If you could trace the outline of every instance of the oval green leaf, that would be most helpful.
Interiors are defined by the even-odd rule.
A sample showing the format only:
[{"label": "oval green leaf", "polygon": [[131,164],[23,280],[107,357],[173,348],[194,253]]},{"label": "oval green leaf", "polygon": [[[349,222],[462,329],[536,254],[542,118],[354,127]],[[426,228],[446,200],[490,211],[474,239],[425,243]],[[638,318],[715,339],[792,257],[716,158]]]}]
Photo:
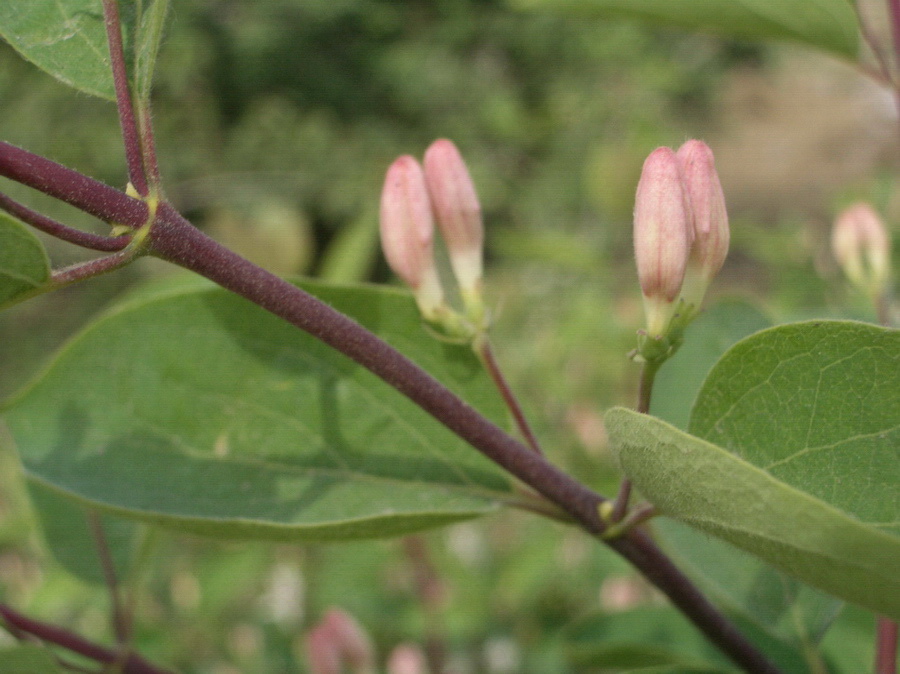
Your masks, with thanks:
[{"label": "oval green leaf", "polygon": [[[512,486],[504,473],[404,397],[359,366],[314,339],[242,299],[217,289],[186,290],[134,301],[97,322],[66,346],[41,378],[10,404],[6,416],[28,477],[62,493],[122,515],[208,535],[296,540],[330,540],[395,535],[481,515],[514,498]],[[387,288],[305,286],[394,345],[491,418],[505,421],[503,405],[470,349],[435,341],[424,329],[410,296]]]},{"label": "oval green leaf", "polygon": [[[719,604],[740,613],[767,633],[799,648],[801,652],[808,653],[829,627],[844,604],[830,595],[820,592],[776,570],[758,558],[725,542],[671,519],[655,522],[654,532],[666,551],[691,578]],[[694,401],[710,371],[727,350],[740,340],[771,326],[769,319],[754,306],[744,301],[733,300],[718,303],[702,313],[686,330],[684,344],[672,358],[664,364],[655,380],[651,408],[653,415],[682,429],[687,429]]]},{"label": "oval green leaf", "polygon": [[[26,59],[62,82],[83,92],[110,100],[116,99],[110,64],[110,58],[101,0],[29,0],[25,2],[0,2],[0,36]],[[168,6],[168,0],[150,0],[146,2],[120,0],[118,4],[123,30],[126,58],[136,64],[134,79],[137,83],[136,92],[140,100],[147,99]]]},{"label": "oval green leaf", "polygon": [[852,321],[806,321],[765,330],[737,344],[717,363],[697,397],[688,431],[726,449],[779,480],[813,496],[862,523],[896,537],[900,536],[900,331]]},{"label": "oval green leaf", "polygon": [[801,43],[852,59],[856,59],[858,48],[858,23],[852,4],[846,0],[694,0],[677,2],[672,0],[510,0],[511,4],[520,8],[535,8],[574,11],[595,16],[607,16],[634,19],[665,26],[675,26],[740,38],[788,40]]},{"label": "oval green leaf", "polygon": [[42,243],[27,226],[0,212],[0,307],[12,303],[23,295],[45,284],[50,276],[49,259]]},{"label": "oval green leaf", "polygon": [[0,35],[24,57],[62,82],[86,93],[112,100],[115,98],[101,0],[30,0],[26,2],[12,2],[0,3]]},{"label": "oval green leaf", "polygon": [[856,519],[822,501],[783,482],[720,447],[687,434],[660,420],[622,408],[614,408],[605,415],[612,446],[624,471],[642,493],[660,512],[747,550],[792,576],[844,599],[896,618],[900,617],[900,578],[895,570],[900,553],[900,539]]}]

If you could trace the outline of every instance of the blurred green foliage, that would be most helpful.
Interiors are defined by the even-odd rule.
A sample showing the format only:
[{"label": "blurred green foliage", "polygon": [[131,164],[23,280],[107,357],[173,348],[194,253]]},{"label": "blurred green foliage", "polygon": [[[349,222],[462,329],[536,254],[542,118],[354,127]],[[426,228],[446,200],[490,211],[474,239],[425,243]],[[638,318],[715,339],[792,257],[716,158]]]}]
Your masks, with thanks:
[{"label": "blurred green foliage", "polygon": [[[450,137],[461,147],[479,190],[488,226],[489,296],[495,310],[497,352],[552,458],[607,494],[616,488],[600,419],[603,408],[631,400],[636,371],[624,357],[642,320],[630,244],[633,190],[646,152],[715,130],[721,82],[735,69],[762,69],[772,58],[766,47],[625,23],[511,11],[502,0],[262,0],[183,0],[175,3],[159,61],[154,105],[158,148],[167,195],[197,224],[277,272],[323,273],[333,280],[390,280],[377,252],[377,203],[385,168],[400,153],[420,154],[435,137]],[[342,605],[371,630],[382,654],[400,641],[422,642],[439,631],[458,672],[567,672],[557,633],[573,618],[613,604],[601,599],[610,583],[634,580],[618,559],[576,532],[514,512],[432,533],[425,538],[446,590],[436,615],[422,608],[411,579],[411,561],[398,540],[335,546],[224,545],[160,534],[137,608],[139,650],[184,672],[301,672],[302,635],[332,603]],[[0,136],[116,186],[126,179],[114,105],[63,88],[0,42]],[[36,542],[32,517],[5,451],[0,492],[0,595],[25,610],[98,638],[108,638],[103,590],[85,587],[60,570]],[[130,269],[18,306],[0,318],[0,395],[16,389],[52,349],[120,291],[161,272],[158,265],[142,261]],[[784,316],[829,300],[803,239],[807,230],[789,221],[779,228],[744,213],[723,284],[769,299]],[[0,189],[74,226],[104,231],[84,216],[2,180]],[[872,626],[855,613],[852,632],[864,659]],[[50,241],[50,252],[58,264],[78,259],[79,253]],[[641,601],[657,600],[638,582]]]}]

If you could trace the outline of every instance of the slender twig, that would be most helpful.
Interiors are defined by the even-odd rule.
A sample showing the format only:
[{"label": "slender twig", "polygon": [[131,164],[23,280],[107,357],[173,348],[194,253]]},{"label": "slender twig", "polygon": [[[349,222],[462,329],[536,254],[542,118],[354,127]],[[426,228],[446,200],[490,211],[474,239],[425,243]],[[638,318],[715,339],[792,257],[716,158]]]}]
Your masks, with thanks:
[{"label": "slender twig", "polygon": [[488,338],[486,336],[477,340],[474,346],[474,350],[481,360],[502,397],[508,409],[512,415],[516,426],[526,443],[531,449],[539,454],[543,454],[538,440],[532,430],[516,397],[505,378],[497,362]]},{"label": "slender twig", "polygon": [[27,224],[56,238],[82,247],[100,251],[116,251],[121,250],[127,246],[131,239],[130,235],[116,236],[106,236],[93,234],[74,229],[41,214],[21,204],[4,194],[0,193],[0,209],[21,220]]},{"label": "slender twig", "polygon": [[879,324],[885,327],[891,327],[893,322],[891,300],[889,292],[885,290],[876,295],[873,300],[874,306]]},{"label": "slender twig", "polygon": [[109,255],[84,262],[77,263],[61,269],[53,271],[48,281],[27,291],[17,294],[11,299],[5,302],[0,302],[0,308],[4,309],[41,295],[51,292],[76,283],[114,271],[129,264],[142,253],[132,247]]},{"label": "slender twig", "polygon": [[142,105],[138,111],[138,123],[143,157],[148,179],[152,188],[158,196],[161,194],[161,181],[155,145],[155,139],[152,126],[152,115],[149,109]]},{"label": "slender twig", "polygon": [[425,538],[419,534],[403,538],[403,546],[406,556],[410,563],[416,592],[427,621],[425,644],[425,651],[430,671],[439,673],[444,671],[447,649],[443,635],[444,631],[441,616],[443,585],[432,562]]},{"label": "slender twig", "polygon": [[900,0],[888,0],[888,4],[893,42],[895,61],[896,65],[900,68]]},{"label": "slender twig", "polygon": [[118,0],[103,0],[103,9],[111,63],[118,112],[125,150],[126,161],[128,168],[129,180],[139,194],[146,197],[149,193],[148,185],[144,170],[141,141],[136,121],[129,85],[122,38],[122,31],[118,8]]},{"label": "slender twig", "polygon": [[[653,362],[644,362],[639,382],[638,398],[636,407],[637,411],[643,414],[649,414],[653,384],[661,363]],[[622,481],[609,513],[609,520],[613,523],[621,522],[626,516],[632,489],[632,482],[626,476]]]},{"label": "slender twig", "polygon": [[896,674],[897,670],[898,628],[897,623],[880,615],[877,619],[876,653],[875,658],[874,674]]},{"label": "slender twig", "polygon": [[892,82],[891,66],[889,61],[889,57],[867,18],[862,6],[857,6],[857,15],[861,36],[870,49],[876,61],[881,77],[886,84],[890,85]]},{"label": "slender twig", "polygon": [[87,510],[85,514],[92,534],[106,585],[109,593],[112,610],[112,623],[113,631],[120,646],[129,642],[131,630],[131,617],[124,612],[119,589],[119,585],[111,553],[99,513],[94,510]]},{"label": "slender twig", "polygon": [[57,289],[122,268],[134,260],[139,255],[134,249],[130,248],[109,255],[84,262],[74,264],[53,272],[47,289],[37,289],[43,292]]},{"label": "slender twig", "polygon": [[[410,399],[491,460],[567,512],[588,532],[599,536],[605,528],[598,509],[606,500],[497,427],[393,348],[345,316],[291,284],[275,276],[226,249],[192,226],[166,202],[160,204],[150,231],[151,252],[210,279],[307,332],[361,364]],[[724,617],[646,536],[637,529],[606,543],[642,571],[714,643],[749,672],[777,672],[775,666]],[[138,228],[148,217],[147,205],[101,183],[24,150],[0,142],[0,174],[73,204],[101,218]]]},{"label": "slender twig", "polygon": [[4,604],[0,604],[0,616],[15,636],[26,634],[32,635],[45,642],[55,644],[70,651],[101,663],[119,665],[123,674],[174,674],[171,670],[164,669],[150,663],[137,654],[108,648],[90,641],[79,635],[65,629],[27,617]]}]

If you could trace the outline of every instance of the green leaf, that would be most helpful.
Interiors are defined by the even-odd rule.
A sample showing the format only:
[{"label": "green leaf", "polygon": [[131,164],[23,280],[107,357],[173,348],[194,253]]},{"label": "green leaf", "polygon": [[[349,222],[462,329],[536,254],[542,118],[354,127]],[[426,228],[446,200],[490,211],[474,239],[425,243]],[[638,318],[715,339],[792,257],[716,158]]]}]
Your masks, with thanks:
[{"label": "green leaf", "polygon": [[702,313],[685,331],[684,343],[672,358],[664,363],[655,379],[651,405],[651,414],[683,429],[687,429],[691,408],[705,378],[722,354],[737,341],[753,333],[771,326],[771,321],[753,305],[743,301],[722,301]]},{"label": "green leaf", "polygon": [[[778,571],[758,558],[727,543],[670,519],[655,523],[654,533],[669,554],[700,587],[720,604],[740,613],[771,635],[797,646],[804,652],[811,653],[816,643],[840,611],[843,603],[826,594],[817,591]],[[683,346],[661,369],[655,380],[651,408],[651,414],[686,430],[695,398],[710,370],[726,351],[739,340],[770,326],[769,320],[754,306],[742,301],[725,301],[702,313],[687,329]]]},{"label": "green leaf", "polygon": [[675,667],[678,672],[726,672],[731,670],[723,659],[682,614],[670,607],[642,606],[625,612],[594,614],[576,622],[565,630],[563,638],[569,662],[577,672],[610,671],[642,671],[646,668]]},{"label": "green leaf", "polygon": [[[403,396],[332,349],[236,296],[215,289],[179,291],[133,302],[95,323],[65,348],[42,377],[11,403],[6,416],[29,479],[122,515],[205,534],[237,538],[325,540],[395,535],[477,516],[514,497],[506,475]],[[505,420],[504,408],[470,349],[434,341],[422,326],[409,294],[371,287],[342,288],[308,284],[308,288],[403,351],[494,420]]]},{"label": "green leaf", "polygon": [[49,259],[42,243],[27,226],[0,212],[0,307],[13,302],[22,295],[39,287],[48,281],[50,274]]},{"label": "green leaf", "polygon": [[63,671],[56,662],[51,652],[42,646],[34,645],[22,645],[16,647],[0,650],[0,674],[59,674]]},{"label": "green leaf", "polygon": [[101,0],[30,0],[26,2],[0,2],[0,35],[25,58],[66,84],[87,93],[109,99],[115,99]]},{"label": "green leaf", "polygon": [[[62,82],[86,93],[111,100],[115,99],[109,52],[101,0],[28,0],[28,2],[0,2],[0,35],[24,57]],[[167,10],[168,0],[152,0],[144,2],[120,0],[120,17],[124,27],[125,57],[137,63],[135,79],[139,98],[147,96]],[[132,39],[135,26],[139,26],[136,39]],[[136,44],[135,54],[130,52],[131,44]]]},{"label": "green leaf", "polygon": [[852,4],[846,0],[690,0],[678,2],[671,0],[509,0],[514,7],[575,11],[593,16],[630,18],[657,24],[712,32],[732,37],[756,39],[779,39],[799,42],[852,59],[856,59],[858,48],[858,24]]},{"label": "green leaf", "polygon": [[900,556],[900,539],[837,510],[833,506],[780,481],[759,468],[710,443],[687,434],[660,420],[622,408],[614,408],[605,415],[611,444],[626,475],[660,512],[721,538],[756,555],[780,569],[816,587],[895,618],[900,617],[900,577],[896,572],[896,561]]},{"label": "green leaf", "polygon": [[88,517],[93,516],[99,519],[117,578],[124,578],[128,569],[138,527],[132,522],[90,511],[87,507],[74,507],[71,500],[33,480],[28,484],[32,503],[38,514],[46,542],[55,559],[72,574],[87,582],[103,585],[106,580],[100,559],[94,534],[89,524]]},{"label": "green leaf", "polygon": [[759,333],[739,343],[725,355],[707,379],[697,399],[689,428],[690,432],[728,450],[777,479],[816,498],[868,526],[898,537],[900,528],[900,331],[849,321],[810,321],[777,327]]},{"label": "green leaf", "polygon": [[150,98],[152,84],[156,61],[162,38],[169,6],[169,0],[150,0],[150,6],[144,11],[140,13],[138,28],[134,79],[136,84],[135,89],[139,101],[146,105]]}]

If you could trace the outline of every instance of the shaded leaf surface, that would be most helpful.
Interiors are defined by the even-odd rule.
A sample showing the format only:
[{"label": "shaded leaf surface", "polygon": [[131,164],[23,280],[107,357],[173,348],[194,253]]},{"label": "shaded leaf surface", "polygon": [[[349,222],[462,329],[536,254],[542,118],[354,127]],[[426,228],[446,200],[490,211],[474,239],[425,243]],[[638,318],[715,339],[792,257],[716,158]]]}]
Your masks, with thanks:
[{"label": "shaded leaf surface", "polygon": [[[85,581],[103,585],[105,578],[94,535],[88,523],[89,508],[77,505],[67,498],[37,482],[29,483],[29,491],[33,505],[38,514],[47,544],[55,559],[70,572]],[[138,527],[135,523],[106,515],[96,514],[100,521],[105,541],[110,554],[117,577],[124,578],[135,546],[134,541]]]},{"label": "shaded leaf surface", "polygon": [[[511,495],[511,485],[502,472],[410,402],[362,368],[317,341],[249,303],[220,290],[193,290],[138,300],[98,321],[65,348],[44,375],[13,402],[6,416],[29,477],[49,487],[125,515],[211,535],[322,540],[399,534],[483,514]],[[332,288],[317,284],[315,293],[395,345],[493,419],[504,420],[504,408],[470,350],[436,341],[423,330],[412,298],[396,291],[372,288]]]},{"label": "shaded leaf surface", "polygon": [[56,674],[63,671],[58,665],[50,652],[45,648],[35,645],[23,645],[7,649],[0,650],[0,674]]},{"label": "shaded leaf surface", "polygon": [[42,285],[49,279],[50,273],[49,261],[43,245],[27,226],[0,212],[0,306],[13,300],[17,297]]},{"label": "shaded leaf surface", "polygon": [[645,21],[656,24],[678,26],[742,38],[791,40],[851,58],[856,58],[858,46],[858,24],[852,5],[845,0],[691,0],[687,2],[674,2],[670,0],[510,0],[515,7],[573,10],[598,16],[617,16]]},{"label": "shaded leaf surface", "polygon": [[606,671],[641,671],[646,668],[675,667],[673,671],[688,672],[714,672],[719,673],[731,671],[727,663],[684,616],[671,607],[645,606],[623,612],[596,614],[577,621],[564,631],[564,642],[570,664],[579,672]]}]

